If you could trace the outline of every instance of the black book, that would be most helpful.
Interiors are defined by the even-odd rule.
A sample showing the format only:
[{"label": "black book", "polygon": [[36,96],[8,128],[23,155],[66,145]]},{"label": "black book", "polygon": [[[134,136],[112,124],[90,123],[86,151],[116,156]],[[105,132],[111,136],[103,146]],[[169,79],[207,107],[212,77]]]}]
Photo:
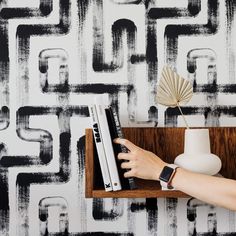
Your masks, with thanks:
[{"label": "black book", "polygon": [[[129,150],[124,146],[119,144],[115,144],[113,141],[113,147],[114,153],[116,157],[116,160],[119,176],[122,188],[127,190],[130,189],[136,189],[137,187],[135,181],[136,180],[132,177],[126,178],[125,179],[124,174],[127,170],[121,168],[121,166],[122,160],[119,160],[117,157],[118,153],[123,152],[127,153]],[[123,134],[120,123],[119,118],[115,109],[110,106],[111,107],[109,107],[105,109],[108,122],[110,133],[112,140],[116,138],[123,138]]]}]

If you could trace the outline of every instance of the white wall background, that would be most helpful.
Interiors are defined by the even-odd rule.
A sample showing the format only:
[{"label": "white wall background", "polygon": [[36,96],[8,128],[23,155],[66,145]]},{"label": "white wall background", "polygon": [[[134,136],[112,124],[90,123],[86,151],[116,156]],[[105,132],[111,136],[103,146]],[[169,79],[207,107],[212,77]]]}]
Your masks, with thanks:
[{"label": "white wall background", "polygon": [[[236,122],[234,85],[235,81],[235,24],[234,20],[236,5],[234,0],[210,1],[216,8],[216,17],[217,32],[208,34],[204,33],[179,35],[176,60],[168,56],[168,45],[165,40],[165,30],[168,25],[190,25],[194,27],[207,24],[209,5],[207,0],[195,1],[202,7],[196,16],[187,15],[187,5],[194,1],[180,0],[141,1],[111,0],[71,0],[69,14],[70,25],[68,33],[29,33],[28,55],[26,44],[20,45],[20,37],[16,32],[20,25],[31,25],[34,29],[38,24],[45,28],[59,23],[60,7],[59,0],[53,0],[53,11],[47,16],[36,16],[14,17],[8,20],[9,60],[9,80],[1,84],[1,105],[8,107],[10,111],[9,126],[0,131],[0,142],[6,146],[5,156],[31,157],[39,155],[40,145],[31,132],[24,128],[22,132],[28,137],[23,140],[15,131],[22,127],[18,124],[28,124],[25,120],[19,122],[19,108],[30,107],[31,113],[34,108],[40,108],[38,112],[29,116],[29,129],[40,129],[48,132],[52,135],[53,157],[49,164],[17,165],[8,168],[9,198],[9,216],[1,219],[0,235],[45,235],[46,227],[51,236],[68,228],[68,235],[133,235],[137,236],[150,235],[170,236],[197,235],[234,235],[236,231],[235,213],[221,208],[215,207],[193,200],[187,205],[189,199],[84,199],[84,188],[83,137],[85,128],[90,126],[86,106],[92,102],[94,94],[100,93],[99,88],[110,95],[111,101],[118,106],[122,126],[185,126],[181,118],[174,122],[165,120],[166,108],[155,103],[155,89],[163,64],[170,63],[184,78],[195,79],[199,87],[187,108],[199,109],[195,115],[186,109],[187,118],[191,126],[235,126]],[[60,149],[64,144],[58,139],[61,132],[71,133],[69,172],[69,179],[55,182],[48,177],[41,182],[30,183],[28,190],[16,183],[19,173],[32,173],[51,176],[59,172],[60,162]],[[127,40],[128,33],[124,31],[122,37],[123,53],[119,56],[112,54],[112,25],[119,19],[129,19],[136,27],[136,49],[130,52]],[[93,53],[100,45],[104,53],[104,63],[119,60],[123,62],[118,68],[106,70],[104,64],[101,71],[93,70]],[[31,1],[10,0],[0,3],[0,12],[4,8],[38,8],[40,1]],[[156,20],[149,18],[148,11],[153,8],[163,9],[168,8],[174,10],[182,8],[183,16],[162,17],[158,15]],[[151,32],[156,39],[156,60],[152,61],[154,69],[150,69],[150,55],[145,55],[149,42],[148,33]],[[39,54],[45,50],[49,52],[48,61],[48,77],[39,71]],[[187,57],[191,50],[196,50],[196,74],[188,72]],[[47,224],[39,219],[40,202],[48,208]],[[56,85],[61,84],[67,75],[70,89],[63,93]],[[216,92],[212,93],[208,86],[212,72],[216,79]],[[134,64],[130,62],[131,54],[145,58]],[[69,112],[59,119],[55,110],[60,108]],[[43,91],[46,78],[51,87],[51,91]],[[212,109],[206,118],[203,112],[205,106]],[[128,94],[127,85],[132,85],[134,89]],[[0,14],[1,25],[5,24],[5,18]],[[0,191],[0,200],[7,194]],[[0,73],[3,77],[8,74],[0,69]],[[114,85],[114,91],[107,85]],[[155,112],[148,112],[151,106]],[[196,218],[191,214],[196,210]],[[208,92],[203,92],[205,87]],[[8,93],[4,93],[4,87]],[[220,113],[214,113],[218,109]]]}]

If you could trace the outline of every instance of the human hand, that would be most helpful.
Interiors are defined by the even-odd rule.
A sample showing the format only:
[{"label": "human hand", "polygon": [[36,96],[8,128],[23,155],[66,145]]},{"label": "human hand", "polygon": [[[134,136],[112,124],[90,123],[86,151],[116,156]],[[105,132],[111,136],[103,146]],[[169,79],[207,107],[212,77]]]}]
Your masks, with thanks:
[{"label": "human hand", "polygon": [[123,162],[122,161],[121,168],[125,169],[129,169],[129,171],[125,172],[124,177],[136,177],[144,179],[157,180],[159,180],[159,176],[162,170],[167,163],[161,160],[158,156],[151,152],[143,149],[137,146],[128,140],[126,139],[122,139],[118,138],[114,140],[115,143],[120,144],[126,146],[129,150],[131,152],[125,153],[119,153],[118,155],[118,159],[123,160],[127,160]]}]

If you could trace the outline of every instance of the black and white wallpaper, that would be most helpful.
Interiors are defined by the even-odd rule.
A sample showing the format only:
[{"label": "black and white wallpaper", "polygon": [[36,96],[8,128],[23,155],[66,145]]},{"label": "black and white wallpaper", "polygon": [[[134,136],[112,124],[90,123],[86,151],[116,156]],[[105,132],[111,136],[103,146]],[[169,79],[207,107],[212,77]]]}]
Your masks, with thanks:
[{"label": "black and white wallpaper", "polygon": [[94,94],[107,93],[111,103],[118,109],[122,126],[184,126],[177,110],[158,106],[155,99],[157,85],[163,65],[168,64],[184,77],[190,79],[194,85],[194,98],[182,109],[191,126],[236,126],[236,0],[45,0],[0,0],[0,236],[47,236],[66,235],[70,236],[91,235],[157,236],[212,235],[225,236],[236,235],[236,217],[235,212],[209,205],[194,199],[84,199],[85,186],[84,159],[85,147],[85,128],[90,126],[87,104],[92,103]]}]

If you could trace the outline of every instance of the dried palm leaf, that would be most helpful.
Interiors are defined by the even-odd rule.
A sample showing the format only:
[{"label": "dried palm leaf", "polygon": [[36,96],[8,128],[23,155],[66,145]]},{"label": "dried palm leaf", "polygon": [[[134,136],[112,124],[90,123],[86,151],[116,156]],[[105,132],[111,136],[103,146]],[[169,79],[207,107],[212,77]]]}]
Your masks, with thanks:
[{"label": "dried palm leaf", "polygon": [[185,104],[192,98],[193,94],[193,88],[190,82],[179,75],[169,68],[169,67],[165,66],[163,69],[161,77],[159,84],[157,88],[157,102],[160,104],[170,107],[178,107],[185,122],[188,129],[188,126],[184,116],[180,107],[180,105],[184,105]]}]

